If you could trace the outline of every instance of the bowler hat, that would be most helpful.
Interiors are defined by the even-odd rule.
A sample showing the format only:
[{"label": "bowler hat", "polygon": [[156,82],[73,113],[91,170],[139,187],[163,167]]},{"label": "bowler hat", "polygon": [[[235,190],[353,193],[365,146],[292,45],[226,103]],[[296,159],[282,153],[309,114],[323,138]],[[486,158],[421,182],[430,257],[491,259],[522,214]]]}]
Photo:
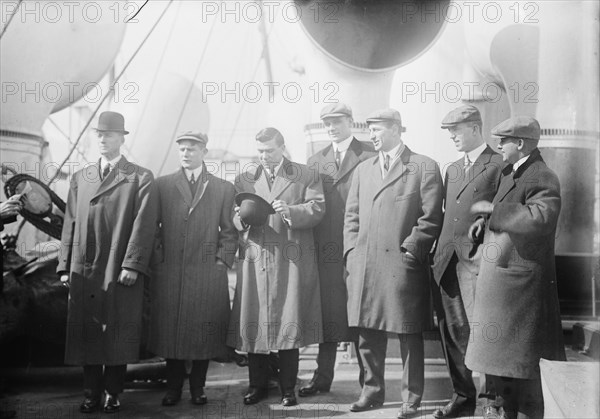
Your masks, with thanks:
[{"label": "bowler hat", "polygon": [[539,140],[540,136],[540,126],[537,120],[529,116],[514,116],[496,125],[491,131],[491,135],[498,137],[506,137],[517,138],[527,140]]},{"label": "bowler hat", "polygon": [[105,131],[118,132],[125,134],[129,134],[129,132],[125,130],[124,125],[124,118],[122,114],[115,112],[109,111],[105,111],[99,115],[98,125],[95,129],[101,132]]},{"label": "bowler hat", "polygon": [[261,226],[265,224],[269,215],[276,213],[270,203],[258,195],[247,192],[243,192],[236,195],[235,202],[240,208],[239,213],[241,219],[247,224],[254,226]]},{"label": "bowler hat", "polygon": [[480,112],[475,106],[469,105],[464,105],[466,106],[461,106],[449,112],[444,118],[441,123],[441,129],[447,129],[457,125],[461,123],[472,122],[477,122],[481,123],[482,120]]},{"label": "bowler hat", "polygon": [[180,141],[187,140],[197,142],[205,146],[207,146],[206,145],[208,141],[208,137],[206,134],[199,132],[188,131],[176,137],[176,142],[179,143]]},{"label": "bowler hat", "polygon": [[334,103],[326,106],[322,109],[320,115],[320,119],[323,119],[331,117],[335,117],[346,116],[352,118],[352,112],[351,108],[347,105],[343,103]]}]

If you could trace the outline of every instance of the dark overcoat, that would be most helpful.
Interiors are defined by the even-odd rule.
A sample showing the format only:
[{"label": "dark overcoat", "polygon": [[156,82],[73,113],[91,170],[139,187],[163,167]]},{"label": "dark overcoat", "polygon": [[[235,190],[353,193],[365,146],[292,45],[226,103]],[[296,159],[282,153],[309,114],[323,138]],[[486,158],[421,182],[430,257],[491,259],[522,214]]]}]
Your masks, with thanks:
[{"label": "dark overcoat", "polygon": [[268,201],[283,200],[290,206],[290,224],[278,213],[269,215],[266,225],[258,227],[253,226],[245,231],[237,214],[234,218],[234,222],[240,231],[240,240],[237,284],[233,305],[228,345],[247,352],[264,353],[273,350],[284,350],[298,348],[322,341],[322,321],[320,291],[313,232],[313,227],[321,221],[325,208],[322,185],[319,175],[305,166],[284,159],[271,190],[264,171],[260,165],[238,176],[235,182],[236,192],[251,192],[259,195]]},{"label": "dark overcoat", "polygon": [[153,267],[155,271],[150,286],[151,307],[149,349],[161,357],[179,359],[209,359],[224,354],[230,311],[227,272],[226,267],[217,267],[217,258],[232,267],[237,247],[238,234],[232,222],[232,210],[235,192],[233,184],[207,173],[205,166],[193,194],[183,170],[156,179],[159,202],[159,230],[156,257]]},{"label": "dark overcoat", "polygon": [[[127,161],[123,156],[104,180],[100,180],[98,162],[74,173],[71,180],[61,240],[61,250],[57,270],[58,274],[69,273],[71,283],[69,293],[65,363],[78,365],[95,364],[115,365],[136,362],[139,358],[139,347],[142,335],[142,312],[144,277],[148,275],[155,225],[157,204],[153,176],[150,171]],[[142,273],[133,286],[125,286],[116,282],[123,267]]]},{"label": "dark overcoat", "polygon": [[556,281],[554,251],[555,233],[561,205],[560,188],[557,176],[546,165],[536,148],[523,165],[513,174],[510,165],[503,176],[497,193],[493,201],[494,209],[487,223],[484,242],[482,246],[482,261],[477,283],[473,321],[465,362],[469,369],[498,376],[533,379],[539,376],[539,359],[565,360]]},{"label": "dark overcoat", "polygon": [[459,276],[458,280],[470,283],[459,282],[463,303],[469,318],[473,309],[476,280],[481,260],[481,242],[475,243],[468,238],[468,231],[471,225],[475,222],[477,215],[471,214],[470,210],[473,203],[484,200],[492,202],[499,185],[502,170],[506,165],[500,155],[487,146],[465,174],[464,167],[464,157],[448,166],[444,179],[445,198],[444,203],[444,221],[440,235],[438,239],[434,259],[433,272],[435,281],[439,285],[453,255],[456,254],[460,263],[470,271],[472,277]]},{"label": "dark overcoat", "polygon": [[340,168],[336,166],[333,148],[331,144],[309,158],[307,165],[310,170],[315,170],[320,173],[323,185],[327,210],[321,222],[314,228],[315,242],[318,249],[318,263],[322,306],[324,342],[341,342],[355,339],[349,332],[347,314],[347,292],[345,282],[346,273],[343,256],[343,233],[345,206],[352,179],[353,171],[359,163],[375,155],[372,145],[361,142],[354,138],[351,142]]},{"label": "dark overcoat", "polygon": [[[355,171],[346,206],[344,233],[344,252],[347,260],[348,318],[350,327],[361,327],[397,333],[419,333],[428,326],[429,308],[429,253],[442,225],[442,181],[438,165],[430,158],[412,152],[407,146],[383,180],[378,156],[367,160],[359,165]],[[407,255],[406,250],[415,256]]]}]

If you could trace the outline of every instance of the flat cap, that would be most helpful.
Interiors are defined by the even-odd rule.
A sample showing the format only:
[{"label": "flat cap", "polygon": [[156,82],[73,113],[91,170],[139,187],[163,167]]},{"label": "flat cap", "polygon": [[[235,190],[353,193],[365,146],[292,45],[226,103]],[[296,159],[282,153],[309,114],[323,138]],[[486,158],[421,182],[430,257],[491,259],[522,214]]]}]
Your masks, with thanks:
[{"label": "flat cap", "polygon": [[208,137],[205,133],[189,131],[179,135],[176,140],[177,143],[184,140],[194,141],[200,143],[205,146],[207,146],[206,145],[208,141]]},{"label": "flat cap", "polygon": [[385,108],[372,112],[366,119],[367,123],[371,122],[388,121],[392,121],[396,122],[401,125],[401,117],[399,111],[391,108]]},{"label": "flat cap", "polygon": [[244,192],[236,194],[235,198],[236,205],[240,207],[239,214],[241,219],[247,224],[253,226],[261,226],[265,224],[269,215],[275,213],[275,211],[269,202],[268,202],[260,196],[249,192]]},{"label": "flat cap", "polygon": [[498,137],[508,137],[535,140],[540,140],[540,126],[538,121],[530,116],[520,116],[514,116],[498,124],[491,131],[491,135]]},{"label": "flat cap", "polygon": [[482,122],[480,111],[475,106],[469,105],[465,105],[457,108],[449,112],[444,118],[441,123],[441,129],[447,129],[457,125],[461,123],[472,122]]},{"label": "flat cap", "polygon": [[330,104],[324,107],[321,111],[320,115],[320,119],[324,119],[330,117],[338,117],[343,116],[352,117],[352,110],[349,106],[345,104],[340,102],[341,103],[336,103]]}]

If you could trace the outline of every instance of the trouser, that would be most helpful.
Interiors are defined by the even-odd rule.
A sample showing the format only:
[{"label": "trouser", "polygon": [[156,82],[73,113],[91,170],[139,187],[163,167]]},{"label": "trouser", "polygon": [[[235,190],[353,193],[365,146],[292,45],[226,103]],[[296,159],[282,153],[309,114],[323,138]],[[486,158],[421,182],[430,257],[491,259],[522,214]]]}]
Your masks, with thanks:
[{"label": "trouser", "polygon": [[[279,366],[279,380],[282,393],[294,392],[298,372],[299,358],[299,349],[292,349],[290,350],[278,350]],[[249,373],[249,377],[250,387],[266,389],[268,386],[269,372],[270,374],[269,354],[248,353]]]},{"label": "trouser", "polygon": [[[364,384],[362,390],[362,396],[374,401],[385,402],[385,385],[384,376],[388,337],[387,332],[373,329],[359,328],[359,355],[362,359],[364,370]],[[398,334],[403,365],[403,374],[401,386],[401,400],[416,406],[420,405],[424,388],[424,341],[421,333],[413,334]]]},{"label": "trouser", "polygon": [[[169,391],[181,393],[186,373],[185,360],[173,359],[166,359],[166,369],[167,387]],[[203,388],[205,385],[207,372],[209,364],[209,359],[204,360],[193,360],[189,377],[190,391],[194,393],[194,390]]]},{"label": "trouser", "polygon": [[[435,284],[432,288],[433,299],[438,321],[442,347],[455,394],[461,398],[476,401],[477,391],[472,376],[472,371],[467,368],[464,362],[470,331],[469,317],[472,312],[472,304],[476,277],[459,262],[455,253],[441,278],[439,285]],[[468,294],[467,298],[469,302],[466,309],[463,298],[463,293]],[[480,383],[484,382],[483,374]],[[463,290],[459,284],[464,284]]]},{"label": "trouser", "polygon": [[99,398],[104,390],[110,394],[116,395],[122,393],[123,391],[127,365],[108,365],[104,366],[100,364],[98,365],[83,365],[84,385],[84,393],[86,397],[95,398]]}]

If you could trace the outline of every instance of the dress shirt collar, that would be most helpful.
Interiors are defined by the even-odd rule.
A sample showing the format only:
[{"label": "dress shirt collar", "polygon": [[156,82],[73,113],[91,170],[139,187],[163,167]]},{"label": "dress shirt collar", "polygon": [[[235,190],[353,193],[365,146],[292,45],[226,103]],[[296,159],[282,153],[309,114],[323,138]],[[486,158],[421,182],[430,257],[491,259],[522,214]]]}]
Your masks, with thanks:
[{"label": "dress shirt collar", "polygon": [[334,153],[338,151],[341,153],[345,153],[348,149],[354,137],[352,135],[346,139],[336,143],[337,142],[332,142],[332,145]]},{"label": "dress shirt collar", "polygon": [[520,159],[515,163],[513,165],[513,173],[522,165],[525,163],[530,156],[530,154]]},{"label": "dress shirt collar", "polygon": [[100,167],[102,171],[106,165],[107,164],[111,165],[110,166],[110,170],[114,169],[114,168],[117,164],[121,158],[122,156],[120,153],[117,157],[111,160],[110,161],[106,160],[104,156],[101,156],[100,161]]},{"label": "dress shirt collar", "polygon": [[487,144],[485,142],[476,148],[470,151],[465,153],[464,162],[466,166],[467,160],[467,155],[471,164],[475,163],[475,162],[480,156],[486,148]]},{"label": "dress shirt collar", "polygon": [[197,181],[199,180],[202,174],[203,170],[203,164],[201,164],[197,169],[191,170],[184,168],[184,172],[189,182],[191,179],[191,175],[193,172],[194,176],[194,180]]}]

